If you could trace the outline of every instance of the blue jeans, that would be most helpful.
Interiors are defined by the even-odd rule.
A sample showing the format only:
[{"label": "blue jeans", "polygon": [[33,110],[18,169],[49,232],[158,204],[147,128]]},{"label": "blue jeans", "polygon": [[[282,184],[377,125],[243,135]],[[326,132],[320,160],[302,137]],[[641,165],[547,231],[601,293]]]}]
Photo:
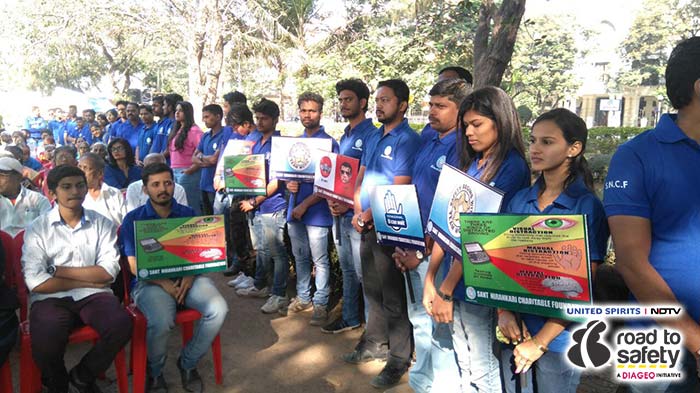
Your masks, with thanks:
[{"label": "blue jeans", "polygon": [[181,185],[184,188],[189,206],[195,211],[195,215],[202,215],[201,200],[201,192],[200,185],[201,169],[197,170],[193,174],[187,175],[183,172],[186,168],[177,168],[173,169],[174,179],[176,183]]},{"label": "blue jeans", "polygon": [[[413,327],[413,335],[415,347],[416,361],[409,371],[409,384],[416,393],[442,392],[451,393],[456,393],[460,391],[460,376],[453,348],[451,326],[447,324],[435,322],[427,313],[422,303],[422,298],[425,279],[430,261],[426,258],[419,264],[417,268],[409,272],[416,302],[411,305],[410,296],[407,288],[408,310],[408,315]],[[443,276],[438,272],[436,279]],[[440,282],[436,281],[436,287]]]},{"label": "blue jeans", "polygon": [[334,220],[340,220],[340,234],[336,233],[336,225],[333,226],[333,236],[338,254],[339,261],[343,277],[343,300],[342,317],[345,322],[353,326],[360,323],[359,306],[361,271],[360,246],[361,236],[354,228],[351,223],[352,217],[342,216],[334,217]]},{"label": "blue jeans", "polygon": [[649,383],[629,383],[629,391],[632,393],[673,393],[696,392],[700,391],[700,380],[698,377],[697,367],[695,358],[690,351],[684,350],[682,354],[681,368],[684,375],[683,380],[672,384],[672,381]]},{"label": "blue jeans", "polygon": [[298,221],[290,221],[288,225],[288,231],[295,260],[297,276],[297,295],[299,299],[305,302],[311,301],[311,260],[315,266],[315,279],[316,291],[313,298],[314,305],[327,305],[330,290],[329,285],[330,264],[328,253],[328,239],[329,227],[324,227],[307,225]]},{"label": "blue jeans", "polygon": [[284,231],[286,220],[286,208],[273,213],[256,214],[252,221],[248,220],[251,230],[251,234],[257,251],[256,258],[256,268],[254,284],[256,288],[261,289],[267,286],[269,273],[272,273],[272,294],[279,296],[286,297],[287,280],[289,269],[288,255],[284,243]]},{"label": "blue jeans", "polygon": [[[196,368],[197,363],[201,357],[205,355],[223,324],[228,311],[227,303],[218,291],[210,278],[201,276],[196,276],[190,289],[185,298],[185,306],[199,311],[202,315],[201,319],[196,322],[193,337],[182,350],[181,357],[182,367],[188,370]],[[159,286],[145,281],[139,281],[133,291],[135,303],[147,319],[147,341],[148,365],[152,376],[161,375],[166,359],[167,346],[169,333],[175,324],[175,317],[177,305],[175,299]]]},{"label": "blue jeans", "polygon": [[[566,353],[548,352],[539,358],[525,375],[527,380],[527,385],[524,389],[520,384],[520,374],[514,374],[515,367],[513,355],[513,351],[514,347],[510,345],[501,345],[501,367],[506,393],[532,393],[536,391],[538,393],[576,393],[581,374],[580,369],[570,366],[566,357]],[[538,389],[535,390],[533,383],[533,371],[536,385]]]},{"label": "blue jeans", "polygon": [[493,308],[474,304],[455,299],[454,302],[453,343],[462,379],[462,392],[486,392],[501,393],[501,378],[499,370],[499,363],[494,353],[495,345],[495,309]]}]

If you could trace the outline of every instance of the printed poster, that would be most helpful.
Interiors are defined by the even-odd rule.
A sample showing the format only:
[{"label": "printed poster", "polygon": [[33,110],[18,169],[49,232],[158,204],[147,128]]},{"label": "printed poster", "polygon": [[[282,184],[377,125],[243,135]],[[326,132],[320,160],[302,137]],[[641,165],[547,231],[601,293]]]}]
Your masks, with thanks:
[{"label": "printed poster", "polygon": [[214,188],[217,190],[224,186],[221,182],[224,178],[224,158],[228,156],[241,155],[247,155],[252,153],[252,149],[255,144],[255,141],[239,140],[232,139],[227,142],[225,149],[221,153],[219,157],[215,171],[214,182]]},{"label": "printed poster", "polygon": [[416,191],[415,185],[394,185],[376,186],[370,193],[370,203],[378,242],[383,245],[396,246],[411,249],[425,250],[425,240]]},{"label": "printed poster", "polygon": [[342,203],[352,208],[356,181],[359,168],[359,160],[348,156],[340,155],[328,152],[322,152],[319,161],[319,165],[316,166],[314,185],[314,192],[324,198]]},{"label": "printed poster", "polygon": [[480,181],[462,172],[448,164],[444,164],[438,181],[427,225],[426,231],[444,250],[455,258],[461,260],[462,256],[460,242],[460,213],[499,213],[503,198],[503,193],[499,190]]},{"label": "printed poster", "polygon": [[224,157],[224,173],[226,192],[235,196],[266,195],[266,184],[265,161],[264,154],[253,154],[249,155],[234,155]]},{"label": "printed poster", "polygon": [[320,159],[320,155],[324,152],[330,152],[332,149],[332,139],[328,138],[302,138],[273,136],[272,141],[270,161],[270,178],[276,177],[281,180],[290,181],[297,181],[313,183],[317,164]]},{"label": "printed poster", "polygon": [[135,229],[136,251],[138,280],[148,280],[223,271],[227,268],[224,219],[223,215],[216,215],[152,220],[135,221]]},{"label": "printed poster", "polygon": [[584,215],[530,215],[501,214],[495,215],[461,214],[461,238],[466,296],[467,300],[480,304],[550,317],[572,319],[563,312],[566,306],[591,304],[591,286],[586,221]]}]

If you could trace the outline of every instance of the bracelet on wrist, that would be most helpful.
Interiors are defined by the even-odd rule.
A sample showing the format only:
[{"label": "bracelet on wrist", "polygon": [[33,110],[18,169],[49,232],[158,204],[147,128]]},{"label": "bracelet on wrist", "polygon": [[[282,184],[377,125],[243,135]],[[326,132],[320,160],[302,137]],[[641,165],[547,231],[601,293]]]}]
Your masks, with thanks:
[{"label": "bracelet on wrist", "polygon": [[454,299],[452,295],[448,295],[443,293],[439,288],[436,288],[436,294],[444,301],[448,302],[452,302],[453,300]]}]

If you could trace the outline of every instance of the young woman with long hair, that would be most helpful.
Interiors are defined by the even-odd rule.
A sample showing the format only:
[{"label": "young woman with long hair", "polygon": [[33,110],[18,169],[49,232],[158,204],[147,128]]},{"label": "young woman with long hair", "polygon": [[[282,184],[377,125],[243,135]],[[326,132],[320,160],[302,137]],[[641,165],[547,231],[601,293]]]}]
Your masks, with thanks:
[{"label": "young woman with long hair", "polygon": [[192,158],[203,134],[202,130],[194,123],[194,112],[191,103],[185,101],[177,102],[175,113],[175,122],[171,131],[168,137],[168,147],[171,164],[174,174],[176,183],[181,185],[185,190],[188,202],[198,215],[202,213],[200,185],[201,168],[192,162]]}]

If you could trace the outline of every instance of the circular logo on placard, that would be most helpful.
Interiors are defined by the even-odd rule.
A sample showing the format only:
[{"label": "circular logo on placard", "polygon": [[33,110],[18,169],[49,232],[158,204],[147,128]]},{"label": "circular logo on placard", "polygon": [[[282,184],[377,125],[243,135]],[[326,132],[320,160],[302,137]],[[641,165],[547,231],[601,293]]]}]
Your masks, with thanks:
[{"label": "circular logo on placard", "polygon": [[386,146],[386,148],[384,150],[384,155],[386,156],[390,156],[392,151],[392,147],[390,146]]},{"label": "circular logo on placard", "polygon": [[311,161],[311,152],[307,145],[303,143],[299,142],[293,145],[290,149],[288,158],[288,162],[291,168],[298,171],[301,171],[305,169],[310,165]]},{"label": "circular logo on placard", "polygon": [[329,157],[325,156],[321,158],[320,163],[320,172],[323,177],[329,177],[331,173],[332,165],[331,159]]},{"label": "circular logo on placard", "polygon": [[362,139],[357,139],[355,143],[355,147],[357,148],[361,148],[363,144],[363,143]]},{"label": "circular logo on placard", "polygon": [[450,233],[455,237],[460,237],[460,213],[468,213],[473,212],[474,206],[474,196],[472,191],[468,185],[464,184],[454,189],[447,208],[447,221]]},{"label": "circular logo on placard", "polygon": [[140,269],[138,273],[139,277],[142,278],[147,278],[149,274],[148,270],[146,269]]},{"label": "circular logo on placard", "polygon": [[472,300],[476,299],[476,290],[472,287],[468,287],[466,290],[466,292],[467,298]]}]

